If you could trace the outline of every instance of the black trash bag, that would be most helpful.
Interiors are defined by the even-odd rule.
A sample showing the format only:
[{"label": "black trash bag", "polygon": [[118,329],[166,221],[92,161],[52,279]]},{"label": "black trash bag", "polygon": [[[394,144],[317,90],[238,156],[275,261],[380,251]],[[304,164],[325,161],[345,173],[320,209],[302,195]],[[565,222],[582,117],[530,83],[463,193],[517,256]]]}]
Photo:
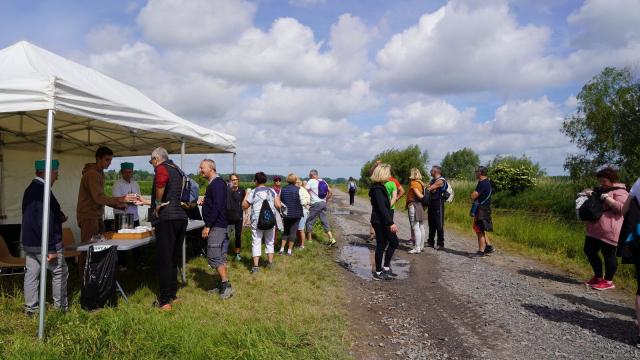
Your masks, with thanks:
[{"label": "black trash bag", "polygon": [[116,272],[118,260],[117,255],[117,246],[112,246],[104,250],[96,251],[92,244],[89,249],[81,286],[81,294],[80,299],[81,307],[86,310],[93,310],[107,306],[117,306],[116,281]]}]

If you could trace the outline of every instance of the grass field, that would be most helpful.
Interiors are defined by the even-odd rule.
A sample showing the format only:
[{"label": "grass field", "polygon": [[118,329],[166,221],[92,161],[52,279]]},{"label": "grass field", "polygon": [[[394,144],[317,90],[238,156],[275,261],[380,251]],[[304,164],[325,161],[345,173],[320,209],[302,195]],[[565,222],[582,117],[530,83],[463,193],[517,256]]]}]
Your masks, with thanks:
[{"label": "grass field", "polygon": [[173,312],[164,313],[151,307],[157,282],[153,268],[138,272],[130,270],[118,277],[129,294],[129,304],[121,299],[117,307],[88,313],[80,308],[77,276],[72,273],[69,285],[71,308],[65,315],[52,310],[47,313],[47,339],[43,342],[36,340],[38,318],[27,318],[23,313],[22,276],[3,278],[0,287],[0,358],[13,359],[275,359],[338,359],[347,358],[346,324],[342,308],[344,295],[331,254],[321,242],[315,241],[291,257],[276,256],[274,270],[264,270],[253,276],[249,274],[250,239],[245,231],[242,254],[245,261],[231,264],[229,274],[237,294],[224,302],[217,297],[208,295],[207,290],[214,288],[215,278],[204,257],[195,257],[188,262],[188,284],[179,289],[178,296],[183,298],[183,303],[174,306]]}]

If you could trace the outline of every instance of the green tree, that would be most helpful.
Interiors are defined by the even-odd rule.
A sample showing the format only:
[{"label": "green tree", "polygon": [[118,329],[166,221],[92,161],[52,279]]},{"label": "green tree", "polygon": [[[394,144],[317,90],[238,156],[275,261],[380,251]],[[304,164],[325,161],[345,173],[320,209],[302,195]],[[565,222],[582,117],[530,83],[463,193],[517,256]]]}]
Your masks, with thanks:
[{"label": "green tree", "polygon": [[494,159],[487,164],[488,171],[488,175],[492,182],[493,186],[496,191],[506,191],[514,194],[525,190],[534,186],[537,178],[545,175],[545,171],[540,167],[539,163],[533,161],[525,155],[518,157],[512,155],[506,156],[497,155]]},{"label": "green tree", "polygon": [[607,67],[584,86],[577,97],[578,105],[575,113],[566,117],[563,126],[563,131],[582,152],[568,156],[565,162],[565,169],[569,171],[573,180],[579,182],[593,175],[597,168],[606,164],[617,165],[621,170],[621,176],[624,181],[633,181],[640,173],[640,104],[640,82],[633,75],[628,68],[618,69],[611,67]]},{"label": "green tree", "polygon": [[409,172],[411,168],[418,168],[424,178],[428,177],[424,167],[429,160],[428,151],[421,151],[418,145],[411,145],[402,150],[396,149],[389,149],[377,154],[374,158],[363,165],[361,169],[361,185],[367,186],[370,185],[370,177],[371,169],[378,159],[383,162],[391,165],[392,175],[397,178],[400,182],[404,184],[408,183]]},{"label": "green tree", "polygon": [[443,175],[448,178],[455,179],[466,180],[473,179],[475,169],[480,163],[479,156],[472,149],[466,148],[450,153],[446,154],[441,163]]}]

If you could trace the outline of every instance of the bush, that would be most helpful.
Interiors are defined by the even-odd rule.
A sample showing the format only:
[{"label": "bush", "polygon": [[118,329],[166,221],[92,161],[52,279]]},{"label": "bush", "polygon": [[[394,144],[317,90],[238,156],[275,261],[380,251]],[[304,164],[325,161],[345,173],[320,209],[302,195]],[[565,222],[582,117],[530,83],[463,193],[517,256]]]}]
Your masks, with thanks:
[{"label": "bush", "polygon": [[535,184],[536,174],[534,169],[524,166],[515,166],[505,163],[498,163],[490,169],[489,176],[492,181],[495,192],[505,191],[514,194],[521,192],[527,189],[532,188]]}]

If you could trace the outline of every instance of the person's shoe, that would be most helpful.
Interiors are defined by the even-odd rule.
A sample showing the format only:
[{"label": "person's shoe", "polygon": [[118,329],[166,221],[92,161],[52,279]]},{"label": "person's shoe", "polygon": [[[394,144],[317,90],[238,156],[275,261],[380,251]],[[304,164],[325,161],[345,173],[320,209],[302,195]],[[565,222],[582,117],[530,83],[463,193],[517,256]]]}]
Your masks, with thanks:
[{"label": "person's shoe", "polygon": [[301,250],[305,249],[305,247],[303,246],[299,246],[300,251]]},{"label": "person's shoe", "polygon": [[25,315],[30,318],[32,318],[38,314],[38,311],[36,310],[25,310]]},{"label": "person's shoe", "polygon": [[493,246],[491,245],[486,245],[485,250],[485,254],[490,254],[494,252],[495,250]]},{"label": "person's shoe", "polygon": [[445,250],[445,246],[443,245],[438,245],[436,249],[436,250],[440,251]]},{"label": "person's shoe", "polygon": [[331,247],[333,246],[338,242],[334,239],[336,238],[330,238],[328,246]]},{"label": "person's shoe", "polygon": [[234,293],[234,291],[231,285],[232,284],[226,283],[221,285],[221,287],[219,295],[222,300],[224,300],[230,298]]},{"label": "person's shoe", "polygon": [[381,280],[385,281],[389,280],[393,280],[392,279],[389,275],[384,272],[374,272],[373,275],[373,280],[379,281]]},{"label": "person's shoe", "polygon": [[167,312],[172,310],[172,306],[170,302],[168,303],[161,304],[157,299],[155,302],[154,300],[153,306],[163,311]]},{"label": "person's shoe", "polygon": [[429,243],[428,242],[427,247],[434,248],[435,248],[435,244],[433,243]]},{"label": "person's shoe", "polygon": [[287,251],[286,256],[292,256],[292,252],[291,251]]},{"label": "person's shoe", "polygon": [[215,288],[207,291],[208,294],[212,296],[217,295],[221,294],[220,293],[220,288],[218,287]]},{"label": "person's shoe", "polygon": [[266,266],[267,269],[272,270],[273,270],[275,265],[274,264],[272,261],[270,264],[269,262]]},{"label": "person's shoe", "polygon": [[181,297],[176,297],[171,300],[171,304],[174,305],[181,304],[183,300]]},{"label": "person's shoe", "polygon": [[590,287],[596,290],[604,290],[613,289],[616,287],[615,286],[612,281],[608,281],[603,279],[599,282],[593,285]]},{"label": "person's shoe", "polygon": [[385,274],[386,274],[392,277],[396,277],[399,275],[395,273],[394,273],[392,269],[390,268],[387,270],[383,268],[382,272]]},{"label": "person's shoe", "polygon": [[242,259],[241,255],[240,254],[236,254],[235,259],[236,262],[240,262]]},{"label": "person's shoe", "polygon": [[412,249],[407,252],[410,254],[419,254],[420,252],[421,251],[416,249]]},{"label": "person's shoe", "polygon": [[279,255],[283,255],[284,254],[284,250],[282,248],[278,253]]},{"label": "person's shoe", "polygon": [[589,287],[598,283],[604,279],[600,278],[599,278],[595,276],[589,280],[584,282],[584,284],[588,287]]},{"label": "person's shoe", "polygon": [[640,349],[640,335],[639,335],[636,340],[636,348]]},{"label": "person's shoe", "polygon": [[252,266],[251,273],[252,274],[257,274],[259,271],[259,267],[254,266],[253,268]]},{"label": "person's shoe", "polygon": [[486,256],[485,252],[481,251],[478,251],[474,254],[470,255],[471,258],[477,258],[484,257]]}]

